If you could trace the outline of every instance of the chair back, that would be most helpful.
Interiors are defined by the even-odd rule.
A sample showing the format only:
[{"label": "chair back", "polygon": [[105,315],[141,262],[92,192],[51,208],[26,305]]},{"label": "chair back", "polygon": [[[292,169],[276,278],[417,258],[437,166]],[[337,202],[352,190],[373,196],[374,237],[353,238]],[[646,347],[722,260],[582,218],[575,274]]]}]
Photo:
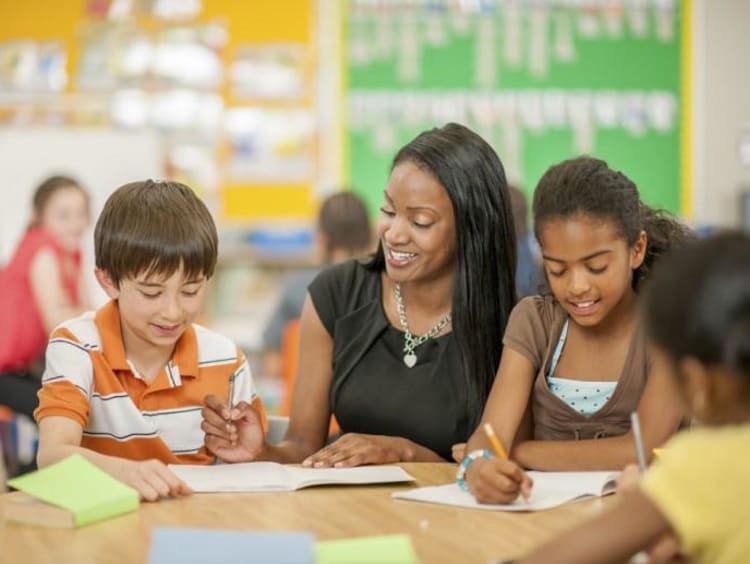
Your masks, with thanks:
[{"label": "chair back", "polygon": [[[280,414],[288,417],[291,411],[291,407],[294,390],[294,385],[299,365],[300,339],[300,318],[295,318],[287,323],[282,334],[281,349],[281,376],[283,381],[284,387],[283,397],[280,408]],[[340,429],[334,417],[332,415],[329,427],[329,436],[338,434]]]}]

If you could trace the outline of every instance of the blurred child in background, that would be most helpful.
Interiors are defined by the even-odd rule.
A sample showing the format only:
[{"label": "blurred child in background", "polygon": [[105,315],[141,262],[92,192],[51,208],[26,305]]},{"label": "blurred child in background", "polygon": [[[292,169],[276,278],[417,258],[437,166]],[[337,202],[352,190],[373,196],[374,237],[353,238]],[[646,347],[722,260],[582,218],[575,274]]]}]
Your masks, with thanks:
[{"label": "blurred child in background", "polygon": [[10,408],[14,411],[31,417],[37,404],[37,394],[40,384],[34,374],[41,371],[37,365],[43,355],[49,334],[59,323],[84,311],[88,305],[82,277],[80,244],[90,222],[88,194],[77,181],[65,176],[53,176],[41,182],[33,197],[33,218],[8,264],[0,272],[0,381],[0,404]]},{"label": "blurred child in background", "polygon": [[[337,193],[325,199],[320,209],[316,229],[316,248],[322,265],[338,263],[353,257],[365,255],[373,251],[372,231],[365,204],[358,196],[350,191]],[[319,268],[307,268],[289,276],[285,282],[277,305],[263,333],[264,355],[264,374],[277,377],[281,371],[281,357],[280,352],[283,333],[287,324],[292,320],[300,317],[307,292],[307,287],[318,273]]]}]

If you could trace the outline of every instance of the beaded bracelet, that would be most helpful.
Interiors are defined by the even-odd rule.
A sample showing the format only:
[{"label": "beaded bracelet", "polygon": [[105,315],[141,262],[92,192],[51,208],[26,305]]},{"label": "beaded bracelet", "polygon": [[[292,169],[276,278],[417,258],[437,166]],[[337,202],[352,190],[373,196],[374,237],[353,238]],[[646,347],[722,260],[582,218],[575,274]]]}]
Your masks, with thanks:
[{"label": "beaded bracelet", "polygon": [[491,459],[495,456],[490,450],[484,449],[478,449],[480,450],[475,450],[466,455],[461,462],[457,470],[456,477],[456,483],[463,491],[468,491],[468,487],[465,480],[465,475],[470,464],[479,458]]}]

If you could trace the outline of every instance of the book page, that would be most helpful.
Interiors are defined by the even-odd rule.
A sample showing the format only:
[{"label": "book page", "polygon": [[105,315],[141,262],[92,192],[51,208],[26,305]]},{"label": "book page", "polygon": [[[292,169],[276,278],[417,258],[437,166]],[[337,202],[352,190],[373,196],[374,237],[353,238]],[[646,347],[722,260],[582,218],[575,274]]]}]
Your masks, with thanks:
[{"label": "book page", "polygon": [[552,508],[585,497],[598,496],[614,493],[614,484],[618,474],[609,472],[536,472],[527,472],[534,482],[532,493],[528,502],[520,498],[510,504],[498,505],[478,503],[470,493],[461,489],[455,484],[427,487],[393,494],[393,498],[435,503],[483,510],[518,511],[537,511]]},{"label": "book page", "polygon": [[290,491],[295,489],[294,483],[289,475],[285,466],[271,462],[251,462],[249,463],[205,465],[169,465],[170,469],[196,492],[252,492],[275,491]]},{"label": "book page", "polygon": [[379,466],[363,466],[351,468],[318,468],[286,467],[297,489],[317,485],[327,485],[340,484],[345,485],[391,483],[411,481],[415,479],[400,467],[396,466]]},{"label": "book page", "polygon": [[368,466],[352,468],[328,468],[320,469],[289,466],[271,462],[251,462],[235,464],[222,464],[206,466],[192,465],[169,465],[170,469],[196,492],[244,492],[289,491],[317,485],[386,483],[413,481],[413,477],[397,466]]}]

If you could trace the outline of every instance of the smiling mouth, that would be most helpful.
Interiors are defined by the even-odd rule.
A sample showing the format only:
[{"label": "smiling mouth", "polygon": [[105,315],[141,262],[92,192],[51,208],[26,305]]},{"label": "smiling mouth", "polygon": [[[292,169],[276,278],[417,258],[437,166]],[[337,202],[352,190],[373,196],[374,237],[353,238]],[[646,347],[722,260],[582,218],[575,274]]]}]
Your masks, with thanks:
[{"label": "smiling mouth", "polygon": [[572,302],[568,302],[572,307],[575,313],[580,314],[585,314],[590,312],[599,302],[599,300],[586,300],[588,301]]},{"label": "smiling mouth", "polygon": [[417,255],[414,253],[398,252],[388,247],[388,255],[392,262],[395,262],[401,264],[405,264],[409,262],[414,259]]},{"label": "smiling mouth", "polygon": [[166,332],[171,332],[175,331],[179,328],[179,324],[167,326],[158,324],[152,324],[154,327],[161,331]]}]

